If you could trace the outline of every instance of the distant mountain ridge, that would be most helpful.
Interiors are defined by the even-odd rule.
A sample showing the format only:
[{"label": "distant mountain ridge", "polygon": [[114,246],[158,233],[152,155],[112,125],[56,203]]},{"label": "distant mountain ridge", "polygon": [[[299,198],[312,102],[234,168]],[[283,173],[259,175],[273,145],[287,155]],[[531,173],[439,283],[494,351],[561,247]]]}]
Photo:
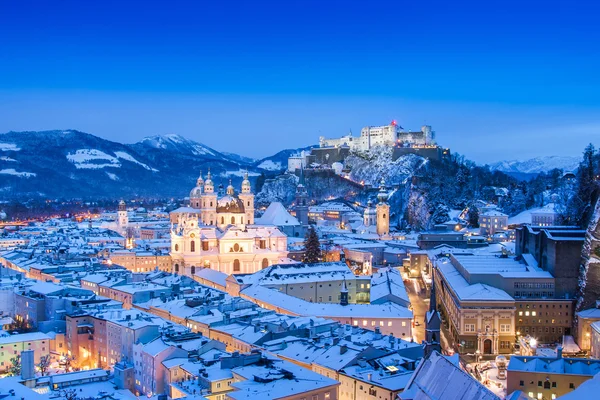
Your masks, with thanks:
[{"label": "distant mountain ridge", "polygon": [[522,174],[535,175],[543,172],[547,172],[553,169],[561,169],[566,172],[571,172],[577,169],[581,160],[581,157],[565,156],[543,156],[525,160],[518,160],[502,161],[490,164],[489,165],[492,170],[496,170],[504,172],[508,174]]},{"label": "distant mountain ridge", "polygon": [[36,132],[11,132],[0,134],[0,199],[41,197],[46,198],[113,198],[142,196],[147,197],[185,197],[193,187],[201,170],[205,176],[209,168],[216,184],[227,184],[231,178],[238,187],[246,170],[252,180],[264,172],[273,173],[273,169],[262,169],[259,161],[235,154],[220,152],[203,144],[175,134],[149,136],[134,144],[124,144],[111,141],[86,133],[75,130],[52,130]]}]

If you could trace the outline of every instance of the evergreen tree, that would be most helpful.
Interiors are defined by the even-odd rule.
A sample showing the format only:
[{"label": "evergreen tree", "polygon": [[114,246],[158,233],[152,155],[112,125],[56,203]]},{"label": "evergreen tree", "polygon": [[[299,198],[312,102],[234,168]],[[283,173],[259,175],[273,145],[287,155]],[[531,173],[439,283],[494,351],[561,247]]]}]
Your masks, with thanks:
[{"label": "evergreen tree", "polygon": [[304,263],[314,263],[319,262],[321,255],[321,251],[319,239],[314,227],[310,227],[305,237],[305,246]]},{"label": "evergreen tree", "polygon": [[469,208],[467,216],[468,222],[470,226],[475,228],[479,227],[479,213],[478,209],[475,205],[471,205]]}]

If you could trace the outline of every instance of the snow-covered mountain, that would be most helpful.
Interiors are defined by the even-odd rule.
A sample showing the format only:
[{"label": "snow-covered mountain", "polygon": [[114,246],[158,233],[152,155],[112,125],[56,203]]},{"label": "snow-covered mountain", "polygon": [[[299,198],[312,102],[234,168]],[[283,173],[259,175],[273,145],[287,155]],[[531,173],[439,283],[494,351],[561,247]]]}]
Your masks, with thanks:
[{"label": "snow-covered mountain", "polygon": [[522,160],[502,161],[490,164],[490,168],[493,170],[498,170],[507,173],[536,174],[549,171],[553,169],[561,169],[564,171],[573,171],[577,169],[581,160],[581,157],[565,156],[546,156],[542,157],[538,157],[527,160]]},{"label": "snow-covered mountain", "polygon": [[0,135],[0,198],[60,197],[67,198],[105,197],[112,198],[140,196],[151,197],[182,197],[188,194],[201,170],[206,174],[209,167],[217,185],[226,184],[230,177],[236,185],[241,181],[244,171],[249,170],[250,179],[260,175],[261,170],[241,156],[219,152],[202,144],[177,135],[152,136],[133,144],[125,144],[109,141],[90,134],[74,130],[55,130],[38,132],[10,132]]}]

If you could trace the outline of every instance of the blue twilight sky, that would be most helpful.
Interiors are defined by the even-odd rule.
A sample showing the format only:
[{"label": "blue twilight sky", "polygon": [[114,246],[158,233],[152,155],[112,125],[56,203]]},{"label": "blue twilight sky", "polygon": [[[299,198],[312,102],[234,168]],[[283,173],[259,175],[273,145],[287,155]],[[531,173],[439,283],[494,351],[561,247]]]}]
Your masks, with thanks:
[{"label": "blue twilight sky", "polygon": [[369,125],[382,125],[396,118],[404,128],[418,129],[424,122],[433,126],[440,143],[479,162],[557,154],[579,155],[586,144],[600,138],[600,6],[597,1],[324,1],[62,1],[22,1],[0,1],[0,132],[12,130],[79,129],[114,141],[135,142],[148,135],[178,133],[218,149],[261,158],[282,149],[317,143],[320,135],[336,137]]}]

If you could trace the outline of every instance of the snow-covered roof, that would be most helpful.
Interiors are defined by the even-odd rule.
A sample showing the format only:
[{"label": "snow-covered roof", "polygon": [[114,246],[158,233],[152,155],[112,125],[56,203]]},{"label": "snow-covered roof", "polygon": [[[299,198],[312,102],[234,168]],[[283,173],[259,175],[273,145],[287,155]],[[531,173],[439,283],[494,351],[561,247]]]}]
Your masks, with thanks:
[{"label": "snow-covered roof", "polygon": [[299,221],[288,212],[283,205],[279,202],[272,202],[261,217],[255,219],[255,223],[258,225],[290,226],[296,226],[300,225]]},{"label": "snow-covered roof", "polygon": [[592,376],[600,372],[600,360],[575,358],[537,357],[539,356],[511,356],[507,369],[508,371],[523,372],[534,372],[560,374],[587,375]]},{"label": "snow-covered roof", "polygon": [[600,392],[600,372],[595,374],[593,378],[586,381],[574,390],[560,397],[561,400],[572,400],[591,399],[596,398]]},{"label": "snow-covered roof", "polygon": [[470,284],[452,264],[448,259],[447,259],[437,263],[437,268],[458,298],[464,301],[514,301],[512,297],[505,291],[485,284],[478,283],[474,284]]},{"label": "snow-covered roof", "polygon": [[423,359],[416,369],[405,390],[398,395],[400,400],[419,400],[423,399],[438,400],[442,400],[447,399],[447,394],[459,395],[460,400],[500,400],[497,396],[460,368],[439,353],[435,351],[426,359]]},{"label": "snow-covered roof", "polygon": [[340,304],[326,303],[314,303],[290,296],[279,291],[258,285],[253,285],[241,291],[242,297],[246,297],[256,302],[274,305],[293,314],[335,318],[345,317],[350,318],[412,318],[413,314],[408,308],[389,302],[382,304],[350,304],[344,307]]}]

